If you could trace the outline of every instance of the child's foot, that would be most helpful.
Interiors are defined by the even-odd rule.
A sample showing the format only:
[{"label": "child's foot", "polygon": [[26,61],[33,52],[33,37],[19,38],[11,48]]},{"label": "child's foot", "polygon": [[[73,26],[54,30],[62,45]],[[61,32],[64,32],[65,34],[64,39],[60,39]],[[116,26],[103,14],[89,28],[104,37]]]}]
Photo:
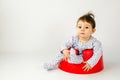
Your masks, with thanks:
[{"label": "child's foot", "polygon": [[44,69],[49,70],[47,71],[52,70],[53,70],[57,68],[57,66],[49,63],[44,63],[43,65]]}]

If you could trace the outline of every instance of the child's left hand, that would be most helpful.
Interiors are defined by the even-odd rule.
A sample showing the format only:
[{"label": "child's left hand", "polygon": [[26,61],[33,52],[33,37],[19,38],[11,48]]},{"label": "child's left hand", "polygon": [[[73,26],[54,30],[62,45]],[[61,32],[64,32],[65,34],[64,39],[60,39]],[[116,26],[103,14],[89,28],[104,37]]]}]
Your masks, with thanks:
[{"label": "child's left hand", "polygon": [[85,67],[84,65],[82,69],[84,69],[84,71],[90,71],[88,70],[92,69],[90,65],[87,63],[87,61],[82,62],[85,63]]}]

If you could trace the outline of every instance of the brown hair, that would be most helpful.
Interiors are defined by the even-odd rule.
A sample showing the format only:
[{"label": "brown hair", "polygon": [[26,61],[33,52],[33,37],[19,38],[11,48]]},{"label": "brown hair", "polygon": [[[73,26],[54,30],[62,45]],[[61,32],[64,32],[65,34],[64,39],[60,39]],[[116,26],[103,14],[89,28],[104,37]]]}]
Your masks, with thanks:
[{"label": "brown hair", "polygon": [[91,24],[93,29],[97,26],[96,25],[94,18],[94,14],[90,13],[88,13],[82,16],[78,19],[77,23],[77,25],[80,20],[82,21],[85,21]]}]

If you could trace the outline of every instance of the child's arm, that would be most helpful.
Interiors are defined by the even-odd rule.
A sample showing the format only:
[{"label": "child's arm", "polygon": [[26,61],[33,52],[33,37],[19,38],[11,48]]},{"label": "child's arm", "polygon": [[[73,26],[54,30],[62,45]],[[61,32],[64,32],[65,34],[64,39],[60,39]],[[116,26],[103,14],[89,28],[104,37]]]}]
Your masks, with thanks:
[{"label": "child's arm", "polygon": [[88,71],[94,67],[98,62],[102,54],[102,50],[101,43],[100,42],[96,40],[95,42],[94,40],[93,47],[93,55],[89,60],[82,62],[85,63],[85,66],[83,66],[84,71]]},{"label": "child's arm", "polygon": [[102,53],[102,46],[100,42],[99,41],[95,41],[93,45],[93,55],[87,62],[90,66],[92,68],[97,64],[99,60],[102,55],[103,51]]}]

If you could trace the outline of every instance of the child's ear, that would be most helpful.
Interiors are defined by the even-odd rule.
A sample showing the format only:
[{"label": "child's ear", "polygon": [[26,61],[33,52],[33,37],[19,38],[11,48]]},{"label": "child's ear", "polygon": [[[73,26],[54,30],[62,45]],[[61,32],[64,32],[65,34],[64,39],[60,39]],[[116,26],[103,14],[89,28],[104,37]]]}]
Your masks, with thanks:
[{"label": "child's ear", "polygon": [[96,30],[97,29],[93,29],[93,34]]}]

